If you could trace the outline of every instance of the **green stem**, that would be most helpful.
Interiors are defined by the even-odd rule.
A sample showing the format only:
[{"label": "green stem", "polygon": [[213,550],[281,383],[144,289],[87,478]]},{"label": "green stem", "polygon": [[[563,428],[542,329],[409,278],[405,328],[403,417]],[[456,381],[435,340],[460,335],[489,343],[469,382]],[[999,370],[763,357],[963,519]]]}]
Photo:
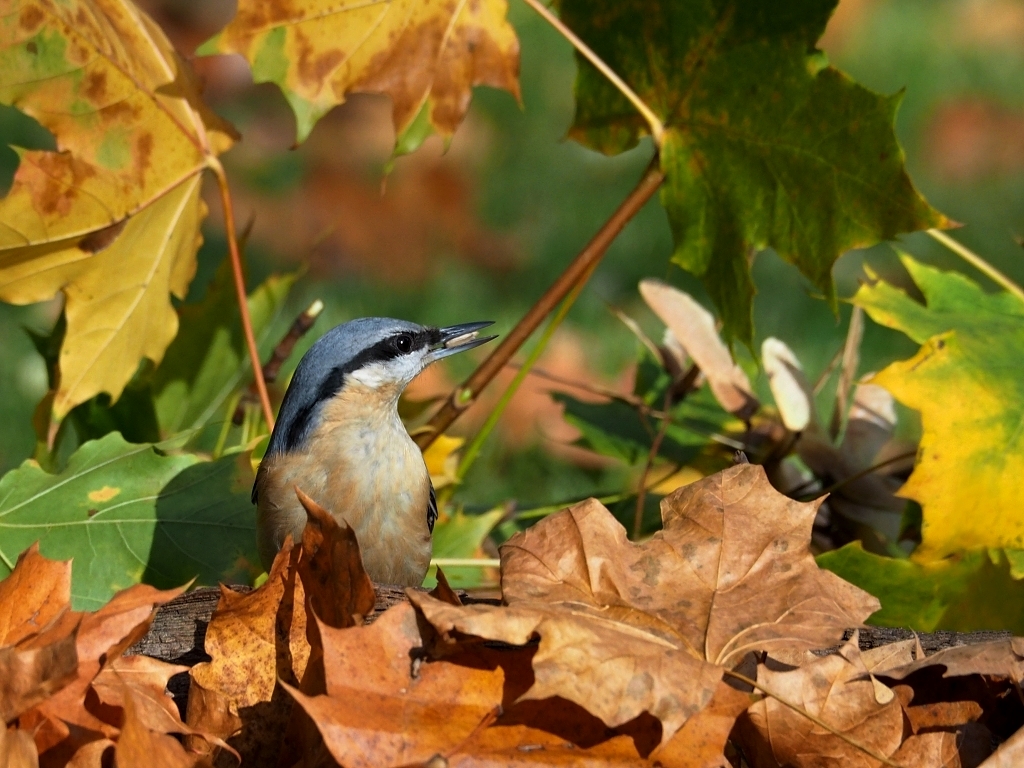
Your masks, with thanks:
[{"label": "green stem", "polygon": [[463,480],[468,471],[478,458],[483,444],[494,429],[516,392],[546,348],[551,339],[577,298],[590,275],[587,273],[565,298],[543,332],[539,340],[493,408],[482,426],[463,453],[456,474],[459,481]]},{"label": "green stem", "polygon": [[926,232],[933,238],[955,253],[1024,303],[1024,290],[1008,277],[991,265],[980,256],[944,233],[935,229],[930,229]]}]

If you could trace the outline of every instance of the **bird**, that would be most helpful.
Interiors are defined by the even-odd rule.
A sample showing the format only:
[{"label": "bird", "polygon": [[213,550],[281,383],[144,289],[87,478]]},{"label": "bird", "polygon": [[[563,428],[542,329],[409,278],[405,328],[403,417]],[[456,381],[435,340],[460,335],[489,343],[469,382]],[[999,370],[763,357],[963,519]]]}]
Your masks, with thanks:
[{"label": "bird", "polygon": [[477,335],[492,321],[473,322],[438,328],[390,318],[371,317],[355,319],[334,327],[313,344],[300,361],[286,391],[266,452],[258,469],[251,497],[257,508],[257,544],[261,560],[267,572],[288,536],[299,542],[307,518],[294,490],[298,488],[354,530],[367,575],[376,583],[420,586],[427,572],[432,552],[432,533],[438,514],[436,497],[421,451],[406,430],[397,412],[398,399],[406,387],[427,366],[450,355],[469,350],[497,337]]}]

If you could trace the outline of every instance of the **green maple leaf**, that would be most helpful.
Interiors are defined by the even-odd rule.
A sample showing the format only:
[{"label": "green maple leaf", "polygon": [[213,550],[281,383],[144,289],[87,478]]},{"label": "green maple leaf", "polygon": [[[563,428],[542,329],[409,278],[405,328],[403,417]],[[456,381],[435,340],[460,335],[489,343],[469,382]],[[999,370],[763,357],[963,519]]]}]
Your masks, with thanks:
[{"label": "green maple leaf", "polygon": [[[755,251],[770,247],[796,266],[834,303],[831,267],[843,251],[869,246],[903,232],[951,224],[916,192],[904,168],[904,156],[892,130],[900,95],[882,96],[865,89],[831,66],[815,46],[838,0],[797,0],[783,4],[752,0],[560,0],[561,17],[654,110],[666,127],[659,161],[667,179],[661,193],[675,241],[674,261],[701,278],[724,319],[724,335],[752,341],[750,260]],[[618,153],[634,145],[647,126],[637,111],[605,77],[582,58],[576,86],[577,112],[570,136],[605,153]]]}]

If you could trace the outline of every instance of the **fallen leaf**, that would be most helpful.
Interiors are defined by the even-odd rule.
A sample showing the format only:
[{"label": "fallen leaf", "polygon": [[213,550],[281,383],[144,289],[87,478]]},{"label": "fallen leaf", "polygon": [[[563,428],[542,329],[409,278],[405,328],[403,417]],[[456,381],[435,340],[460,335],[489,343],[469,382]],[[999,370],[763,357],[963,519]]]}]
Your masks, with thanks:
[{"label": "fallen leaf", "polygon": [[502,700],[503,676],[500,669],[443,662],[416,663],[413,650],[423,649],[416,614],[410,606],[404,604],[392,607],[371,625],[338,631],[321,624],[327,687],[326,695],[308,696],[289,686],[288,691],[316,723],[333,757],[348,768],[367,768],[425,762],[435,755],[454,751],[481,723],[497,714]]},{"label": "fallen leaf", "polygon": [[[871,380],[889,390],[900,402],[921,412],[923,432],[916,467],[899,494],[918,501],[923,508],[922,541],[911,557],[918,563],[938,561],[950,554],[979,547],[1024,549],[1024,510],[1019,502],[1020,478],[1024,471],[1024,443],[1019,439],[1024,413],[1024,379],[1019,374],[1018,361],[1024,352],[1024,302],[1006,291],[989,295],[965,276],[928,267],[903,254],[900,258],[928,302],[924,306],[884,281],[861,286],[853,300],[877,322],[902,331],[923,346],[912,359],[893,363]],[[1011,558],[1012,575],[1018,579],[1024,572]]]},{"label": "fallen leaf", "polygon": [[7,10],[0,31],[0,100],[35,118],[56,137],[60,152],[19,150],[19,164],[10,192],[0,203],[0,299],[20,304],[42,301],[64,292],[68,331],[60,354],[60,382],[51,409],[58,422],[76,405],[106,391],[116,401],[144,356],[158,363],[178,328],[171,295],[183,298],[196,269],[195,255],[200,243],[199,225],[207,211],[200,197],[200,176],[233,141],[233,130],[203,106],[187,68],[156,25],[128,0],[57,4],[44,0],[16,0]]},{"label": "fallen leaf", "polygon": [[115,761],[118,766],[153,766],[157,768],[191,768],[200,764],[202,759],[200,755],[189,753],[178,740],[160,731],[149,729],[139,717],[134,693],[128,692],[124,699],[124,724],[115,744]]},{"label": "fallen leaf", "polygon": [[44,701],[76,678],[78,667],[75,635],[73,633],[41,647],[22,649],[12,646],[0,647],[0,728],[10,722],[29,709]]},{"label": "fallen leaf", "polygon": [[855,642],[848,642],[834,653],[794,670],[780,672],[758,665],[757,680],[770,694],[747,710],[747,717],[740,720],[745,754],[754,767],[784,765],[800,768],[815,766],[878,766],[879,762],[802,714],[785,705],[783,700],[795,705],[871,752],[888,757],[900,747],[904,735],[901,704],[891,693],[886,704],[877,701],[875,688]]},{"label": "fallen leaf", "polygon": [[39,764],[38,754],[32,736],[29,732],[15,728],[8,729],[0,722],[0,764],[8,768],[38,768]]},{"label": "fallen leaf", "polygon": [[1004,640],[945,648],[929,656],[895,668],[886,669],[878,674],[890,679],[901,680],[920,670],[930,668],[945,668],[942,677],[976,675],[1009,678],[1018,682],[1024,680],[1024,638],[1015,637]]},{"label": "fallen leaf", "polygon": [[222,585],[220,600],[207,629],[205,649],[212,661],[199,663],[190,670],[191,683],[186,722],[194,730],[227,740],[239,752],[244,762],[263,763],[276,760],[290,712],[290,701],[278,681],[287,680],[297,685],[304,674],[311,650],[306,638],[306,617],[302,585],[295,572],[299,549],[289,543],[278,553],[266,583],[251,592],[238,593]]},{"label": "fallen leaf", "polygon": [[16,644],[25,638],[41,631],[70,607],[71,581],[71,562],[52,560],[41,556],[37,541],[19,555],[14,568],[7,577],[0,581],[0,646]]},{"label": "fallen leaf", "polygon": [[508,90],[518,98],[519,46],[514,30],[506,19],[506,0],[484,0],[469,4],[452,2],[434,3],[411,0],[368,5],[357,0],[290,0],[268,6],[254,0],[241,0],[235,17],[223,31],[199,49],[199,54],[240,53],[251,63],[254,82],[274,82],[281,88],[296,116],[299,143],[305,140],[318,120],[351,93],[385,93],[392,98],[394,127],[400,139],[408,132],[416,134],[419,142],[431,127],[446,137],[451,135],[467,113],[473,86],[484,85]]},{"label": "fallen leaf", "polygon": [[640,292],[648,305],[668,327],[673,336],[704,374],[713,393],[723,408],[744,420],[749,419],[759,408],[759,403],[754,395],[748,378],[734,361],[732,355],[718,334],[713,316],[685,292],[657,280],[647,279],[639,283]]},{"label": "fallen leaf", "polygon": [[453,632],[520,645],[539,635],[541,644],[532,662],[536,681],[523,698],[538,699],[559,696],[582,705],[610,726],[622,725],[647,711],[662,721],[664,742],[709,702],[724,669],[754,650],[827,647],[878,607],[874,598],[818,569],[807,548],[817,503],[795,503],[772,489],[760,466],[740,465],[682,488],[662,502],[664,529],[642,544],[630,544],[621,525],[594,499],[547,518],[502,547],[502,592],[508,607],[451,606],[410,590],[408,597],[439,632],[450,638]]},{"label": "fallen leaf", "polygon": [[[87,701],[91,685],[102,670],[111,664],[148,631],[158,607],[182,593],[184,589],[160,591],[145,585],[136,585],[118,593],[105,605],[96,612],[80,614],[65,614],[62,619],[78,621],[76,644],[78,664],[74,679],[34,708],[42,727],[35,735],[41,754],[70,736],[72,742],[80,738],[85,742],[116,735],[117,727],[98,718],[89,708]],[[37,643],[41,638],[29,640],[29,646]]]},{"label": "fallen leaf", "polygon": [[998,747],[998,749],[978,768],[1016,768],[1024,763],[1024,726]]}]

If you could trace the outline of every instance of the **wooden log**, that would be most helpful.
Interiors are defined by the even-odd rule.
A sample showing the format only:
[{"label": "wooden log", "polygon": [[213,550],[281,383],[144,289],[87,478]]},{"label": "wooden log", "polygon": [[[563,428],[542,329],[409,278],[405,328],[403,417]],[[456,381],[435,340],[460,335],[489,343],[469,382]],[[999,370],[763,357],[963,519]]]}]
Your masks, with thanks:
[{"label": "wooden log", "polygon": [[[204,649],[207,628],[220,597],[220,590],[216,588],[201,588],[185,594],[161,607],[147,635],[126,652],[130,655],[146,655],[172,663],[191,666],[210,659]],[[928,654],[949,647],[974,644],[1009,638],[1013,633],[1002,631],[982,631],[965,633],[940,631],[918,634],[922,646]],[[860,629],[859,642],[861,649],[867,649],[911,638],[916,634],[908,629],[880,627]],[[376,585],[376,603],[373,614],[367,617],[368,624],[388,608],[405,600],[404,588],[387,585]],[[168,688],[184,718],[189,682],[188,673],[182,673],[171,678]],[[460,591],[459,596],[467,603],[475,602],[498,603],[493,600],[476,600]],[[232,586],[235,591],[250,591],[248,586]],[[847,639],[853,634],[849,629],[846,634]]]}]

